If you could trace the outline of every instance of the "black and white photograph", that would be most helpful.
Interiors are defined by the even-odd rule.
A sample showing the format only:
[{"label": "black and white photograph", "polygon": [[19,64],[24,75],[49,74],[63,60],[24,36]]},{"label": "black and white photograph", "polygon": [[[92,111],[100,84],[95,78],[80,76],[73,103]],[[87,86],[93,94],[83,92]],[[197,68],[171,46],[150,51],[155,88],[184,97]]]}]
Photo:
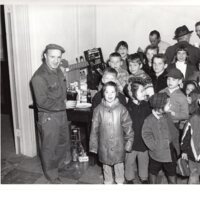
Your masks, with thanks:
[{"label": "black and white photograph", "polygon": [[0,56],[1,64],[1,185],[33,185],[63,186],[67,187],[84,185],[89,189],[89,185],[109,187],[132,188],[139,186],[145,188],[157,185],[192,185],[196,186],[200,184],[200,3],[196,1],[119,1],[114,2],[98,1],[43,1],[39,2],[11,1],[1,3],[1,26],[0,30],[1,42]]}]

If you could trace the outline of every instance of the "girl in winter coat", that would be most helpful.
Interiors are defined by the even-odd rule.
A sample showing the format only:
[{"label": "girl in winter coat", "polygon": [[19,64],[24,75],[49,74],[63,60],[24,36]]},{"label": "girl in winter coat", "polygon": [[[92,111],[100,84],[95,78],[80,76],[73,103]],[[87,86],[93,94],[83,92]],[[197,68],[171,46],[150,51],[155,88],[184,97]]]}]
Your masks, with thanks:
[{"label": "girl in winter coat", "polygon": [[[95,109],[93,113],[92,125],[90,137],[90,152],[98,153],[99,161],[103,164],[104,184],[110,184],[114,183],[114,181],[118,184],[124,184],[124,167],[125,151],[131,151],[133,141],[134,133],[132,129],[132,123],[131,119],[127,110],[119,101],[117,97],[117,85],[112,82],[107,82],[103,87],[103,93],[104,97],[101,103]],[[113,168],[115,176],[113,179]]]}]

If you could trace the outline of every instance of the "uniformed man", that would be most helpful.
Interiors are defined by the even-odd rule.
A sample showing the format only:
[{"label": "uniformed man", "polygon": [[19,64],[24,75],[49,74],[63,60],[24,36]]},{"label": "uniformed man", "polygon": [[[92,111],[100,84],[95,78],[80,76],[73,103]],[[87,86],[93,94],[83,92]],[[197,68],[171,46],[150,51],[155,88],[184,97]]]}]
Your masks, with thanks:
[{"label": "uniformed man", "polygon": [[62,183],[58,176],[58,169],[63,163],[68,164],[71,160],[70,141],[70,137],[67,117],[66,112],[66,107],[65,103],[66,99],[66,81],[62,71],[59,66],[61,61],[62,55],[65,51],[64,48],[56,44],[50,44],[46,46],[43,54],[42,65],[38,69],[33,76],[31,81],[32,85],[37,108],[38,112],[38,130],[40,134],[41,138],[41,149],[40,147],[42,165],[45,176],[50,183]]}]

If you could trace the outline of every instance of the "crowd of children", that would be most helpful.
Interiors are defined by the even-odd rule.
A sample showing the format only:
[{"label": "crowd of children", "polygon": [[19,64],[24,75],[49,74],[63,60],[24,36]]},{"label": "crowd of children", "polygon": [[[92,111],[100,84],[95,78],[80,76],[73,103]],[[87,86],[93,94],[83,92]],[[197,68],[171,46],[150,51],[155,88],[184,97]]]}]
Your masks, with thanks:
[{"label": "crowd of children", "polygon": [[192,183],[199,184],[200,168],[200,66],[200,56],[197,65],[192,64],[190,53],[187,47],[181,43],[176,49],[173,60],[169,61],[164,53],[159,53],[159,47],[154,45],[149,45],[144,52],[136,52],[129,55],[128,44],[124,41],[120,41],[117,45],[114,52],[110,54],[109,58],[108,65],[103,74],[101,82],[99,86],[99,90],[92,99],[93,115],[90,139],[90,151],[98,155],[99,160],[102,164],[105,185],[114,183],[121,184],[125,183],[129,184],[133,184],[137,175],[142,183],[146,184],[149,183],[153,184],[157,183],[158,175],[161,170],[165,173],[169,184],[177,184],[177,159],[181,158],[186,160],[189,166],[190,172],[188,183]]}]

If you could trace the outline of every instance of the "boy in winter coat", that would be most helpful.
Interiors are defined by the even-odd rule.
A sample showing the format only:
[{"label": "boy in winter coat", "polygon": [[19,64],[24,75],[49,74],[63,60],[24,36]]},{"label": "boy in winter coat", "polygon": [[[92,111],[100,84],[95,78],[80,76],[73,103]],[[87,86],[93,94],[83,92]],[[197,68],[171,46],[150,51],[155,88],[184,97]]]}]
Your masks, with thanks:
[{"label": "boy in winter coat", "polygon": [[191,184],[199,184],[200,168],[200,93],[196,95],[195,94],[196,98],[192,100],[196,105],[196,110],[188,121],[184,129],[184,131],[181,142],[182,158],[188,160],[189,162],[190,174],[188,183]]},{"label": "boy in winter coat", "polygon": [[[118,184],[124,184],[124,167],[125,151],[131,151],[133,141],[134,133],[132,129],[132,123],[131,119],[127,110],[119,101],[117,97],[117,85],[112,82],[108,82],[103,86],[103,90],[104,98],[101,103],[95,109],[93,115],[91,132],[90,137],[90,152],[98,153],[99,161],[103,164],[104,184],[112,184],[114,181]],[[113,179],[113,167],[115,176]]]},{"label": "boy in winter coat", "polygon": [[152,96],[149,101],[153,109],[152,114],[147,117],[144,122],[142,130],[142,137],[149,150],[149,178],[151,184],[157,184],[157,177],[160,170],[163,169],[168,179],[168,183],[175,184],[176,182],[176,168],[177,154],[178,156],[180,151],[179,146],[179,133],[171,119],[166,113],[170,108],[170,103],[168,95],[165,93],[157,93]]}]

